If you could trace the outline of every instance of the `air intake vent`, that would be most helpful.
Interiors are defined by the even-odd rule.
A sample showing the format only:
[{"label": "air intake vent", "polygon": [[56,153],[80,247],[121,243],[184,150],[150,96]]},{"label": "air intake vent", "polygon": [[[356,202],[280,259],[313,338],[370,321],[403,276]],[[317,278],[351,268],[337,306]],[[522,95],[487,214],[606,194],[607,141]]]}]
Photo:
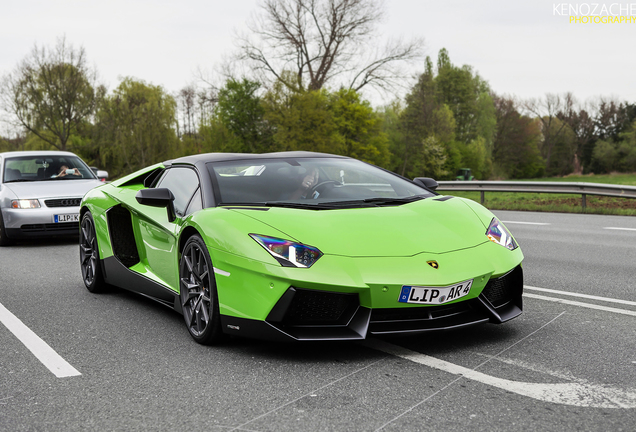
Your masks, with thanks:
[{"label": "air intake vent", "polygon": [[498,278],[490,280],[487,284],[482,293],[494,307],[499,307],[504,305],[516,297],[519,296],[522,291],[523,285],[523,275],[521,266],[518,266],[510,272]]},{"label": "air intake vent", "polygon": [[120,205],[112,208],[107,212],[108,227],[110,234],[114,254],[121,263],[127,267],[131,267],[140,261],[136,245],[132,224],[131,213],[126,209]]},{"label": "air intake vent", "polygon": [[298,288],[283,321],[287,325],[345,325],[359,305],[358,294],[346,294],[299,289]]}]

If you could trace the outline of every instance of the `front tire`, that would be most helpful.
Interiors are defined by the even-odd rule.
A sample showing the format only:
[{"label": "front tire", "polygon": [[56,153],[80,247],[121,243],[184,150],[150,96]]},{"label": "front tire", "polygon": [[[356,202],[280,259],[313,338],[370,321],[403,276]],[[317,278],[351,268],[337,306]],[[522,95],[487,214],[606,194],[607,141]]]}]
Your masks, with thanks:
[{"label": "front tire", "polygon": [[103,276],[101,267],[95,227],[94,221],[90,212],[86,212],[82,218],[81,223],[79,248],[80,246],[80,263],[82,278],[86,287],[90,292],[95,293],[103,292],[106,286]]},{"label": "front tire", "polygon": [[194,235],[188,239],[182,252],[179,269],[180,285],[180,298],[185,322],[190,334],[196,342],[206,345],[214,344],[223,338],[221,327],[217,292],[212,264],[206,245],[200,236]]}]

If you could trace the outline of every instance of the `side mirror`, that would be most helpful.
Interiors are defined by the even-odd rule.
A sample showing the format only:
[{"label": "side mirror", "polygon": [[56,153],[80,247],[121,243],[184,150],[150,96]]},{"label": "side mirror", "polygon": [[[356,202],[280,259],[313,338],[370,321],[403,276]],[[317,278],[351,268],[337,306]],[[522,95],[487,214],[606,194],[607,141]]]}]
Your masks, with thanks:
[{"label": "side mirror", "polygon": [[176,218],[173,202],[175,198],[171,191],[166,188],[158,188],[154,189],[140,189],[135,196],[136,199],[139,204],[155,207],[165,207],[167,210],[169,222],[173,222]]},{"label": "side mirror", "polygon": [[98,179],[104,182],[108,179],[109,175],[107,171],[103,170],[97,170],[97,171],[95,174],[97,175]]},{"label": "side mirror", "polygon": [[439,185],[438,185],[437,181],[431,178],[425,177],[417,177],[413,180],[417,185],[422,186],[430,190],[436,190]]}]

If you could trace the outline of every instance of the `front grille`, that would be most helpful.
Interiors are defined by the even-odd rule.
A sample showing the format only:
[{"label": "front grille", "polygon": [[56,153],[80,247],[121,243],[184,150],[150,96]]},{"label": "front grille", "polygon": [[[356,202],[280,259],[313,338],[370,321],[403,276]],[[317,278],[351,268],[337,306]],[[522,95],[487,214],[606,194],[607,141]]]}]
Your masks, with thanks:
[{"label": "front grille", "polygon": [[66,198],[62,199],[51,199],[43,201],[47,207],[75,207],[79,206],[81,202],[81,198]]},{"label": "front grille", "polygon": [[79,222],[67,222],[65,223],[59,223],[37,224],[26,224],[21,226],[21,230],[26,233],[27,232],[37,232],[52,231],[50,232],[59,231],[64,231],[75,230],[79,233]]},{"label": "front grille", "polygon": [[359,304],[358,294],[346,294],[318,291],[300,289],[296,289],[296,292],[284,319],[285,325],[344,325],[349,320]]},{"label": "front grille", "polygon": [[505,275],[495,279],[491,279],[487,284],[482,293],[494,307],[501,307],[510,301],[521,293],[523,284],[523,277],[521,265],[519,266],[514,269]]}]

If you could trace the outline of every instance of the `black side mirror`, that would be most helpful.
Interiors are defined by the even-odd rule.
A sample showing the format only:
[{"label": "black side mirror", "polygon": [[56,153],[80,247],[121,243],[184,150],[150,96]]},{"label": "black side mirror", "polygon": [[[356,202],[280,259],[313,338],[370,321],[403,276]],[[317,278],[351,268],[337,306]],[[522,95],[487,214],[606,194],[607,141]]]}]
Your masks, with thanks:
[{"label": "black side mirror", "polygon": [[171,191],[166,188],[157,188],[155,189],[142,189],[138,191],[135,197],[139,204],[155,207],[165,207],[167,210],[169,222],[173,222],[176,218],[173,202],[175,198]]},{"label": "black side mirror", "polygon": [[439,185],[438,185],[437,181],[431,178],[425,177],[417,177],[412,181],[418,185],[426,188],[432,190],[436,190]]}]

